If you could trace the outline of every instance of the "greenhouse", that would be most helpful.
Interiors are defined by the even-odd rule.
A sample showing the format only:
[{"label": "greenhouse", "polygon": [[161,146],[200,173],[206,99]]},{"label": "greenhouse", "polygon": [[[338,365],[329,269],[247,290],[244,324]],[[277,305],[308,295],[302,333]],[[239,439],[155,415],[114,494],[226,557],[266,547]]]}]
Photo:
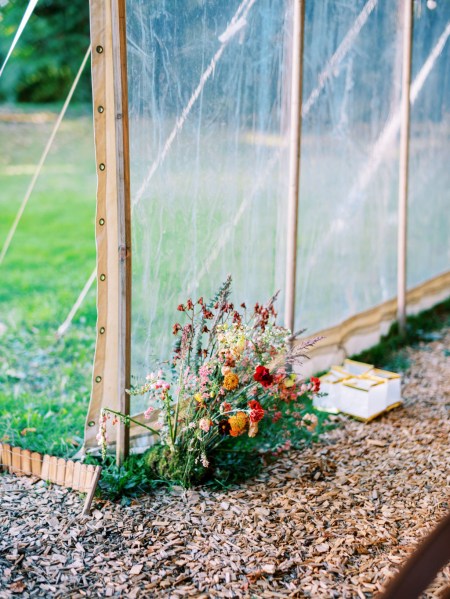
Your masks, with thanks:
[{"label": "greenhouse", "polygon": [[[445,597],[450,591],[450,521],[448,516],[450,335],[450,168],[450,4],[445,0],[228,0],[90,0],[90,45],[57,113],[1,107],[0,130],[12,140],[10,155],[0,165],[0,180],[33,162],[29,187],[5,186],[5,220],[0,231],[0,268],[7,284],[0,301],[0,339],[5,341],[0,363],[0,481],[6,509],[0,508],[0,574],[0,597],[28,591],[28,596],[369,597]],[[31,0],[12,29],[0,76],[12,87],[15,56],[28,31],[46,17],[38,2]],[[25,232],[27,215],[45,177],[60,202],[38,213],[37,225]],[[91,59],[92,102],[81,118],[70,106]],[[72,408],[85,414],[85,426],[51,435],[51,423],[68,417]],[[35,542],[30,518],[45,519],[50,546],[44,554]],[[86,251],[77,237],[78,218],[95,210],[95,232],[86,228]],[[48,413],[34,420],[34,392],[48,398]],[[48,126],[44,153],[27,131]],[[22,342],[44,325],[53,331],[26,349]],[[56,258],[42,268],[41,244]],[[15,401],[25,406],[26,419],[13,413]],[[55,298],[40,307],[42,290]],[[14,162],[22,144],[29,154]],[[27,312],[20,303],[31,289]],[[52,168],[69,175],[52,179]],[[73,490],[87,496],[83,507]],[[25,250],[31,236],[35,250]],[[32,287],[34,268],[40,281]]]}]

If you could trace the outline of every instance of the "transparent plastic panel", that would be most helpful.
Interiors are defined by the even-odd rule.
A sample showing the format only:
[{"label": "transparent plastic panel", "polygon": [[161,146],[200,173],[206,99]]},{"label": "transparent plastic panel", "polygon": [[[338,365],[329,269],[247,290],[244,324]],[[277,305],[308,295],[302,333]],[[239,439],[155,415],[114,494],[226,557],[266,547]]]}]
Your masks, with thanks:
[{"label": "transparent plastic panel", "polygon": [[312,332],[336,324],[349,317],[396,296],[396,264],[399,112],[401,87],[402,17],[402,3],[390,0],[344,1],[308,2],[306,11],[303,106],[303,126],[299,215],[299,237],[297,281],[297,327],[302,326]]},{"label": "transparent plastic panel", "polygon": [[424,2],[416,2],[413,43],[413,63],[412,67],[413,83],[411,93],[412,98],[410,144],[408,250],[408,286],[413,287],[450,269],[450,42],[450,3],[441,0]]},{"label": "transparent plastic panel", "polygon": [[265,299],[284,286],[286,245],[285,241],[289,126],[291,18],[287,0],[228,0],[130,0],[127,5],[127,29],[130,129],[133,262],[132,349],[132,377],[140,379],[160,360],[168,359],[172,345],[172,325],[177,319],[177,305],[189,298],[210,297],[229,273],[234,277],[234,299],[251,304]]}]

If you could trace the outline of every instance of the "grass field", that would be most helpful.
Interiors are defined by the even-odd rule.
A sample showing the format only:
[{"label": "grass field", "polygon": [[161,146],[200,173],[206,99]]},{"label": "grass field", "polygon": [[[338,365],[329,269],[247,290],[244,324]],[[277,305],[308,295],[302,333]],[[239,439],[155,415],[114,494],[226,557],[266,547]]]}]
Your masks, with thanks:
[{"label": "grass field", "polygon": [[[55,335],[96,263],[94,229],[96,180],[92,125],[89,108],[75,107],[62,124],[48,159],[0,271],[0,439],[36,450],[45,450],[57,455],[69,455],[80,444],[89,394],[95,335],[95,291],[91,291],[65,338],[57,341]],[[15,108],[0,110],[0,138],[7,141],[0,157],[0,245],[4,241],[47,140],[56,117],[55,109],[29,109],[25,112]]]}]

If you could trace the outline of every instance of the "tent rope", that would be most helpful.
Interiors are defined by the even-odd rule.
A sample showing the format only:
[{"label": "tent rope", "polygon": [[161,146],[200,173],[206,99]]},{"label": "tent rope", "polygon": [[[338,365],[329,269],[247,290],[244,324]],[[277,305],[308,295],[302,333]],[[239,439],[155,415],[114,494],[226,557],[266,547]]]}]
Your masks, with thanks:
[{"label": "tent rope", "polygon": [[0,265],[1,265],[8,250],[29,199],[41,172],[56,135],[73,95],[83,71],[90,54],[90,47],[89,45],[80,67],[71,87],[61,111],[56,121],[49,139],[46,145],[28,188],[17,213],[14,221],[9,231],[0,254]]},{"label": "tent rope", "polygon": [[38,0],[30,0],[20,23],[8,52],[2,66],[0,70],[0,78],[2,75],[4,70],[7,63],[19,40],[33,12]]},{"label": "tent rope", "polygon": [[61,338],[67,331],[70,326],[73,319],[78,310],[82,304],[85,298],[94,282],[96,278],[97,269],[95,267],[84,287],[70,311],[64,322],[60,326],[57,331],[56,334],[57,339]]}]

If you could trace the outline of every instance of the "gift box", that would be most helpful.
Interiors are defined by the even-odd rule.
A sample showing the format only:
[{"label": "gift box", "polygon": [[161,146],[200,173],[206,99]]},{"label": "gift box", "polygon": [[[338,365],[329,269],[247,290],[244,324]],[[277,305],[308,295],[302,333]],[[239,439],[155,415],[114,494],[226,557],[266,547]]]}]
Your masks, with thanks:
[{"label": "gift box", "polygon": [[345,359],[342,366],[332,366],[332,370],[339,373],[346,378],[357,376],[361,376],[368,373],[374,369],[374,365],[369,364],[349,359]]},{"label": "gift box", "polygon": [[320,392],[327,395],[321,396],[315,396],[313,404],[316,409],[326,412],[335,414],[339,412],[338,406],[341,387],[342,382],[347,378],[340,373],[332,370],[320,377]]},{"label": "gift box", "polygon": [[365,375],[349,378],[343,381],[341,385],[339,400],[337,406],[342,412],[367,422],[376,417],[385,411],[387,406],[387,379],[370,375]]},{"label": "gift box", "polygon": [[385,380],[387,384],[386,410],[387,409],[395,407],[399,405],[403,402],[401,395],[401,377],[399,374],[380,369],[374,368],[369,374],[374,376]]}]

